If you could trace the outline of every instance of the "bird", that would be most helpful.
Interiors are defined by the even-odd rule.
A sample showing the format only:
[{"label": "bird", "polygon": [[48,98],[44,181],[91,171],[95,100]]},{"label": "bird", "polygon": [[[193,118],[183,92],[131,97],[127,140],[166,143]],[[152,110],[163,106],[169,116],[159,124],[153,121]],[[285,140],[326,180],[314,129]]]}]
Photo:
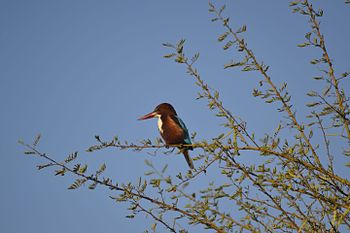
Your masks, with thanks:
[{"label": "bird", "polygon": [[[154,111],[151,112],[139,118],[138,120],[144,120],[154,118],[158,118],[158,129],[162,138],[163,138],[167,146],[176,145],[191,145],[192,143],[189,134],[188,130],[185,124],[177,114],[176,111],[172,105],[168,103],[162,103],[155,107]],[[178,146],[179,149],[183,154],[189,167],[194,170],[194,166],[189,154],[188,150],[193,150],[193,146]]]}]

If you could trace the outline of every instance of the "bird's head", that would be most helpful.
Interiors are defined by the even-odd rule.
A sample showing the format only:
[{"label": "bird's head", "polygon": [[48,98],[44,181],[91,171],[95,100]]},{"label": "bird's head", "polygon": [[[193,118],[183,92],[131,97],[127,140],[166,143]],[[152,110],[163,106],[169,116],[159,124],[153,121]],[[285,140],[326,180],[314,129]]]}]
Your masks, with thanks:
[{"label": "bird's head", "polygon": [[167,103],[161,103],[163,104],[159,104],[152,112],[145,115],[139,118],[138,120],[144,120],[152,118],[159,117],[163,115],[177,115],[176,111],[175,110],[171,104]]}]

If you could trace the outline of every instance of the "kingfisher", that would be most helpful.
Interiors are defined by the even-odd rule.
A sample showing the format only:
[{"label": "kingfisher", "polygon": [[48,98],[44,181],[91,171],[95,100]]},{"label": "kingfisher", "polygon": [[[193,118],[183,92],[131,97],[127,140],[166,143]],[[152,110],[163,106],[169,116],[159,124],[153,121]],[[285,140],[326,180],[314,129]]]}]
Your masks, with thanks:
[{"label": "kingfisher", "polygon": [[[177,114],[174,108],[171,104],[167,103],[160,103],[152,112],[145,115],[139,118],[138,120],[144,120],[152,118],[158,118],[158,128],[161,136],[164,140],[167,145],[191,145],[192,143],[188,131],[187,127]],[[179,149],[183,154],[190,168],[194,170],[194,166],[189,154],[188,150],[193,150],[193,146],[178,146]]]}]

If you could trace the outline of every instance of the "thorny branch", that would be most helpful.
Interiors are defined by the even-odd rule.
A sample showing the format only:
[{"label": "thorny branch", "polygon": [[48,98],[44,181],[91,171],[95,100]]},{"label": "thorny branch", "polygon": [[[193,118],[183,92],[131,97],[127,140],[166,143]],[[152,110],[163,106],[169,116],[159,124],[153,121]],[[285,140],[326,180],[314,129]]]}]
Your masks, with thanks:
[{"label": "thorny branch", "polygon": [[100,179],[95,176],[91,175],[88,176],[82,173],[75,171],[62,163],[60,163],[50,157],[46,154],[39,151],[34,147],[28,144],[23,145],[28,148],[32,152],[36,155],[41,157],[51,162],[53,166],[57,166],[63,168],[64,170],[76,175],[76,176],[81,177],[89,181],[91,181],[100,185],[105,186],[112,190],[117,190],[132,196],[132,197],[136,197],[154,204],[163,209],[173,211],[181,214],[210,228],[214,230],[219,233],[225,233],[215,223],[208,220],[200,217],[185,210],[179,208],[171,204],[166,203],[155,199],[151,197],[133,191],[113,184],[111,182],[106,182]]}]

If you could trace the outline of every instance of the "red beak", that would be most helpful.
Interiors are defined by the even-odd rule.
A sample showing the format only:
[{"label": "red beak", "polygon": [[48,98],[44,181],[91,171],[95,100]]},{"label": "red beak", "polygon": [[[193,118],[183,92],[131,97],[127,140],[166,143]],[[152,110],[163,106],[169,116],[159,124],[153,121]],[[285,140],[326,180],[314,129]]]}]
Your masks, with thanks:
[{"label": "red beak", "polygon": [[153,112],[149,113],[137,119],[140,120],[144,120],[156,117],[157,113],[158,112]]}]

